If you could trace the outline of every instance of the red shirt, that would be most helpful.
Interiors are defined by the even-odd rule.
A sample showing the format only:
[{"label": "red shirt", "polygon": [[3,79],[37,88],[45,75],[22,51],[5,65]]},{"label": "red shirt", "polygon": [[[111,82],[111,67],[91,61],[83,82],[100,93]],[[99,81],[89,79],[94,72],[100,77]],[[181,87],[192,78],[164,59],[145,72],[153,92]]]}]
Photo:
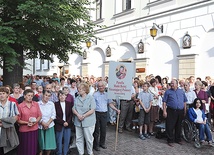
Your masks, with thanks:
[{"label": "red shirt", "polygon": [[[41,114],[40,108],[37,102],[33,101],[32,100],[32,104],[30,108],[28,108],[25,101],[22,102],[22,103],[18,105],[18,109],[20,114],[19,115],[19,120],[20,120],[24,121],[29,122],[29,118],[31,117],[35,117],[37,119],[39,116],[42,117],[42,112]],[[38,123],[36,123],[36,124],[30,127],[25,124],[21,125],[20,126],[19,131],[22,132],[34,131],[38,129]]]}]

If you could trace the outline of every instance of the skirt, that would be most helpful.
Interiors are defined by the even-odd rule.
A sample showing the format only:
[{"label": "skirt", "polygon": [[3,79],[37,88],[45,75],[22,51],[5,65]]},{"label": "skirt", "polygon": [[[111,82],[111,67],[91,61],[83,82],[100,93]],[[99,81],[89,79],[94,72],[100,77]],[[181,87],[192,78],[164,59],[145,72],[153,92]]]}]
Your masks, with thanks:
[{"label": "skirt", "polygon": [[38,134],[38,130],[34,130],[36,131],[23,132],[19,132],[19,137],[20,143],[18,147],[18,151],[17,155],[35,155],[37,154]]},{"label": "skirt", "polygon": [[52,127],[46,130],[39,129],[39,149],[42,150],[52,150],[56,149],[56,141],[55,136],[54,127]]},{"label": "skirt", "polygon": [[150,120],[151,122],[155,122],[155,121],[159,120],[159,106],[151,106],[150,113]]}]

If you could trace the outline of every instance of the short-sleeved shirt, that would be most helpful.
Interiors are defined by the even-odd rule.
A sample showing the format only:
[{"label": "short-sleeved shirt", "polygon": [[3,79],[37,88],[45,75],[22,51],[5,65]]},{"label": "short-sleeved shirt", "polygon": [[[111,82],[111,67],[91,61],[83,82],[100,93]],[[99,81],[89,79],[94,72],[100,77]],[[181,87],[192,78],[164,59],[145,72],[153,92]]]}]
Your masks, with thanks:
[{"label": "short-sleeved shirt", "polygon": [[[0,101],[0,119],[2,118],[13,117],[19,114],[19,112],[15,102],[10,102],[12,101],[7,100],[6,104],[3,106]],[[0,128],[0,137],[1,135],[1,126]]]},{"label": "short-sleeved shirt", "polygon": [[175,89],[177,90],[172,89],[168,89],[164,94],[164,96],[162,101],[166,103],[167,107],[174,109],[178,109],[180,110],[184,109],[184,103],[188,102],[187,101],[186,95],[185,94],[183,90],[181,89]]},{"label": "short-sleeved shirt", "polygon": [[194,101],[196,97],[197,99],[197,97],[194,91],[190,90],[189,91],[185,91],[185,94],[187,98],[187,102],[185,103],[189,104],[192,104]]},{"label": "short-sleeved shirt", "polygon": [[[138,96],[138,100],[139,98],[142,102],[145,108],[148,109],[150,105],[150,103],[153,99],[153,95],[150,93],[145,91],[141,91]],[[143,109],[141,105],[140,109]]]},{"label": "short-sleeved shirt", "polygon": [[49,100],[50,101],[52,101],[54,103],[58,102],[59,100],[55,92],[51,92],[51,96]]},{"label": "short-sleeved shirt", "polygon": [[[19,115],[19,119],[23,121],[29,122],[29,118],[32,117],[38,118],[39,116],[42,117],[42,114],[39,106],[37,102],[33,101],[32,100],[32,104],[30,108],[28,108],[25,101],[23,102],[22,103],[18,105],[18,109],[20,114]],[[22,132],[34,131],[38,129],[38,123],[32,126],[33,127],[28,127],[28,126],[24,124],[25,125],[20,125],[19,131]]]},{"label": "short-sleeved shirt", "polygon": [[75,100],[75,93],[79,92],[78,91],[77,88],[72,88],[72,89],[69,87],[70,92],[68,93],[72,95]]},{"label": "short-sleeved shirt", "polygon": [[[81,115],[83,115],[89,111],[93,109],[95,110],[96,108],[96,104],[94,99],[93,96],[92,96],[88,94],[85,98],[84,100],[81,96],[78,96],[75,100],[73,108],[74,109]],[[84,119],[84,120],[80,122],[78,118],[76,117],[78,116],[75,116],[74,123],[75,126],[82,127],[89,127],[95,125],[96,121],[95,113],[92,114]]]},{"label": "short-sleeved shirt", "polygon": [[34,80],[35,83],[36,81],[37,86],[41,86],[41,85],[43,81],[39,79],[40,80]]},{"label": "short-sleeved shirt", "polygon": [[96,105],[96,111],[99,112],[106,112],[108,111],[108,107],[107,107],[109,103],[112,103],[113,101],[112,99],[108,99],[107,93],[105,92],[102,93],[98,91],[96,92],[95,92],[93,96],[94,96],[95,101]]}]

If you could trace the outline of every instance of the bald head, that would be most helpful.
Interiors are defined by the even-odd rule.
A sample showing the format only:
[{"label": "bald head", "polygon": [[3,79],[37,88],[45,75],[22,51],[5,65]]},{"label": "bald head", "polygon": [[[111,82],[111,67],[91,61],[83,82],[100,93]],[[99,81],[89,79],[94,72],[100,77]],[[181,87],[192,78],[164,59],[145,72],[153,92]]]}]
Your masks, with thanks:
[{"label": "bald head", "polygon": [[178,87],[178,81],[175,79],[174,78],[171,82],[171,88],[176,90]]},{"label": "bald head", "polygon": [[52,90],[52,85],[51,84],[47,84],[45,87],[45,90],[50,91]]}]

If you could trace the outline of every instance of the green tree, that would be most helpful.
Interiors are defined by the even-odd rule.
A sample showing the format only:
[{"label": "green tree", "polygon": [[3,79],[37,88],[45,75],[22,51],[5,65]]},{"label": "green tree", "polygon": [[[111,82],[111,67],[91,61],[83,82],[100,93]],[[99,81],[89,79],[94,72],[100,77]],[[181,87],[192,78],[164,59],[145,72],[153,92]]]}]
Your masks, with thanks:
[{"label": "green tree", "polygon": [[4,85],[22,81],[23,71],[25,64],[25,60],[35,58],[46,59],[52,61],[50,55],[56,55],[61,61],[68,62],[68,54],[77,53],[82,54],[81,44],[90,38],[95,38],[94,33],[94,28],[95,26],[90,19],[89,10],[90,2],[87,0],[0,0],[0,48],[1,66],[3,70]]}]

